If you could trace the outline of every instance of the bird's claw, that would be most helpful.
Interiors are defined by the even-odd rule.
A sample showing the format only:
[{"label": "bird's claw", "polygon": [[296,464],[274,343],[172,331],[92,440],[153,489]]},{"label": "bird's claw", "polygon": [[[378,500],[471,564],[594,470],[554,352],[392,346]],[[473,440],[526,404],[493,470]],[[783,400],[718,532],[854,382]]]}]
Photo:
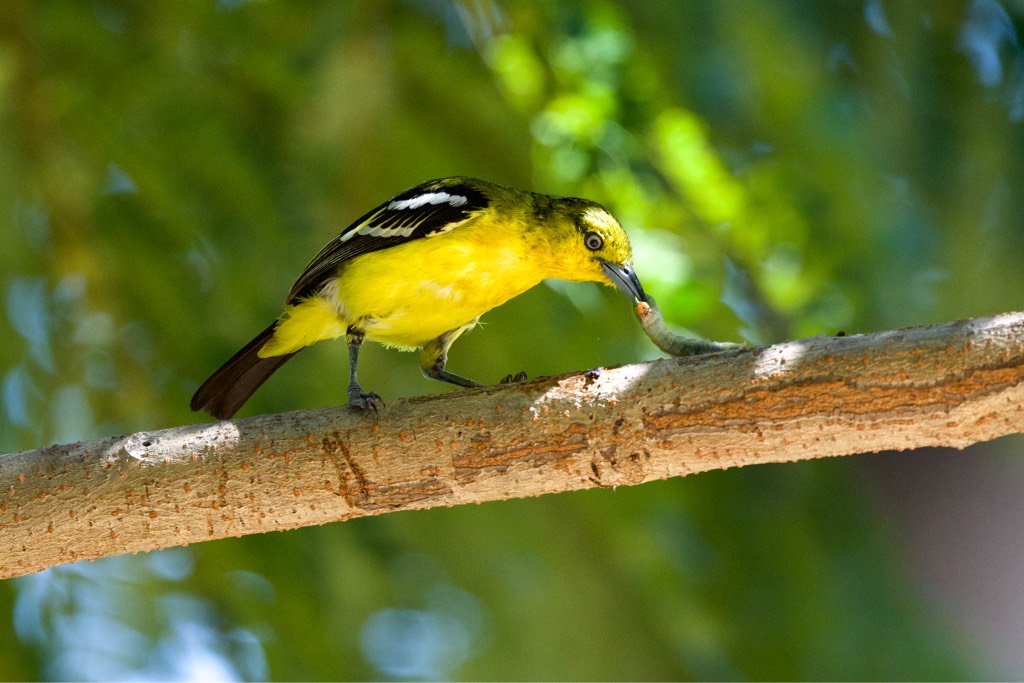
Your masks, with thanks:
[{"label": "bird's claw", "polygon": [[509,374],[504,377],[500,382],[500,384],[504,384],[519,383],[527,381],[528,378],[526,373],[523,371],[513,374]]},{"label": "bird's claw", "polygon": [[363,411],[368,411],[372,410],[375,414],[378,413],[380,407],[386,407],[383,399],[375,392],[361,392],[349,393],[349,406]]}]

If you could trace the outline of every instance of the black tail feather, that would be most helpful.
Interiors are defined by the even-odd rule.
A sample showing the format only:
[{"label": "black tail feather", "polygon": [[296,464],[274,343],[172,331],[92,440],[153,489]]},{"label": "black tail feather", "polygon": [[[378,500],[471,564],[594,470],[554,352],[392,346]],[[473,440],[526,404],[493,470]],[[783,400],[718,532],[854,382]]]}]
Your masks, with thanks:
[{"label": "black tail feather", "polygon": [[294,353],[266,358],[260,358],[257,353],[273,334],[276,323],[268,327],[211,375],[197,390],[190,403],[191,409],[195,411],[204,410],[216,418],[223,419],[230,419],[256,390],[282,365],[294,355]]}]

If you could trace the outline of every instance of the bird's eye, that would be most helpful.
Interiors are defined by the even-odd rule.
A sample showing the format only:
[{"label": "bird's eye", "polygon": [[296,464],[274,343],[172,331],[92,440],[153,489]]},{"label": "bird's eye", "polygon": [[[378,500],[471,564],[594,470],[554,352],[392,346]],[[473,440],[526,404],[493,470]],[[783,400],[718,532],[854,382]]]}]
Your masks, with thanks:
[{"label": "bird's eye", "polygon": [[584,241],[586,248],[592,251],[598,251],[603,247],[604,241],[603,237],[599,234],[595,232],[587,232],[584,238]]}]

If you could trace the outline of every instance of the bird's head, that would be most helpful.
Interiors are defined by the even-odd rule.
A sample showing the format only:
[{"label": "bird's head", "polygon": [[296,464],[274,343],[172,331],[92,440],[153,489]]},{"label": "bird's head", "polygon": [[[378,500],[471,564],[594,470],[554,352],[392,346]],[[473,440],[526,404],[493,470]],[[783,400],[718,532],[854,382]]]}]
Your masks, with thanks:
[{"label": "bird's head", "polygon": [[557,276],[563,279],[596,281],[617,287],[636,303],[646,301],[646,295],[632,267],[632,251],[627,235],[617,220],[602,206],[589,200],[575,199],[561,199],[558,212],[565,222],[562,227],[563,239],[559,249],[562,273]]}]

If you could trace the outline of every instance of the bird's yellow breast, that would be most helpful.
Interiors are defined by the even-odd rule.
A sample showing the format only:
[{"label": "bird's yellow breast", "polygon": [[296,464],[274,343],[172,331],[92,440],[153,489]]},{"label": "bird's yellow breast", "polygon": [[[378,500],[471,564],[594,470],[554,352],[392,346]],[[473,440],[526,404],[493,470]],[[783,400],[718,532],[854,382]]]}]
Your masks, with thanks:
[{"label": "bird's yellow breast", "polygon": [[[539,283],[543,277],[529,258],[528,251],[521,241],[506,240],[499,244],[483,245],[463,235],[452,234],[412,242],[355,259],[345,267],[337,286],[337,297],[343,307],[343,318],[357,322],[365,331],[367,337],[392,346],[407,348],[419,347],[447,332],[469,324],[481,315]],[[405,259],[398,251],[416,252],[414,256]]]},{"label": "bird's yellow breast", "polygon": [[443,235],[422,238],[355,257],[342,266],[337,279],[325,286],[321,293],[287,308],[272,339],[259,352],[264,357],[291,353],[320,340],[343,336],[351,325],[362,329],[366,338],[391,346],[407,349],[420,347],[445,333],[469,325],[482,314],[535,286],[545,277],[558,275],[554,264],[541,256],[551,250],[535,240],[508,237],[514,226],[488,221],[486,225],[463,226]]}]

